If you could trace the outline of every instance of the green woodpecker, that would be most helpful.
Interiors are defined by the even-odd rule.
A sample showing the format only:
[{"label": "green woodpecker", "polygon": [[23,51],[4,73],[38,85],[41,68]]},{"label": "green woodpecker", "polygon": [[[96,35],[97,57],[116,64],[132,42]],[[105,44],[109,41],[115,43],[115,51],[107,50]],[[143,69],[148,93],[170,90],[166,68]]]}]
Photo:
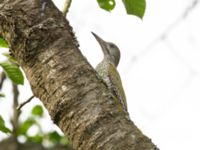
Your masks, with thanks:
[{"label": "green woodpecker", "polygon": [[97,65],[96,70],[99,75],[104,81],[114,96],[116,96],[117,99],[119,99],[121,104],[123,108],[123,110],[127,111],[127,104],[125,95],[123,87],[120,76],[117,70],[117,67],[119,63],[120,57],[120,51],[118,47],[114,44],[113,43],[104,41],[104,40],[94,33],[92,31],[92,33],[100,45],[102,49],[104,56],[103,60]]}]

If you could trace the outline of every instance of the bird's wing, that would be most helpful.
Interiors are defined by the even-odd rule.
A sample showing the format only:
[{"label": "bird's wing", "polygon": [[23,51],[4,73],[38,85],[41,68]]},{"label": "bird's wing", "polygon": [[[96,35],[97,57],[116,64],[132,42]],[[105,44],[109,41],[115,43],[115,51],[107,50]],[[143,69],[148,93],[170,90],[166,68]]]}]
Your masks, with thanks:
[{"label": "bird's wing", "polygon": [[116,96],[120,101],[126,111],[127,111],[127,105],[126,98],[122,83],[120,76],[116,68],[113,64],[110,64],[108,70],[108,77],[111,83],[111,87],[110,88],[111,90]]}]

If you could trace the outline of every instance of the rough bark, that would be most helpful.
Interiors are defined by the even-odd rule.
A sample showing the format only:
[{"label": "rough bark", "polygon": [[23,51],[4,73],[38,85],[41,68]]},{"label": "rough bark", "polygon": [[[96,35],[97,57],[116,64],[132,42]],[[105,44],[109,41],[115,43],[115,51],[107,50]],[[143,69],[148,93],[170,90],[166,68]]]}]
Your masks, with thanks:
[{"label": "rough bark", "polygon": [[0,0],[0,35],[8,41],[12,55],[16,58],[19,64],[25,72],[26,76],[30,83],[34,95],[42,101],[49,113],[52,119],[69,138],[74,149],[81,150],[123,150],[153,150],[157,149],[150,139],[145,136],[141,132],[127,116],[129,115],[123,111],[118,101],[107,89],[106,85],[98,77],[95,71],[87,61],[78,48],[78,45],[71,28],[68,22],[50,0]]}]

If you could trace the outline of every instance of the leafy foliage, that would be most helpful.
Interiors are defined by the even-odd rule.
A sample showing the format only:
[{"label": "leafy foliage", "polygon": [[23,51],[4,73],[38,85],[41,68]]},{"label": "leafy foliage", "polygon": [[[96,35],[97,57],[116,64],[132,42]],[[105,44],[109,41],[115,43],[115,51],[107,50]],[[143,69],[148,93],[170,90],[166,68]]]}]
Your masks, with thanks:
[{"label": "leafy foliage", "polygon": [[26,137],[28,142],[41,143],[43,142],[44,136],[43,134],[38,134],[40,133],[37,134],[33,136],[28,136]]},{"label": "leafy foliage", "polygon": [[[127,14],[134,15],[142,19],[144,15],[146,6],[146,1],[144,0],[122,0],[126,10]],[[116,4],[115,0],[97,0],[98,3],[100,7],[101,8],[107,11],[110,11],[114,9]]]},{"label": "leafy foliage", "polygon": [[5,133],[11,133],[11,130],[5,126],[5,122],[3,118],[2,117],[1,115],[0,118],[0,131],[1,131]]},{"label": "leafy foliage", "polygon": [[43,114],[43,110],[41,106],[39,105],[38,105],[34,106],[34,108],[32,110],[32,115],[33,115],[41,117]]},{"label": "leafy foliage", "polygon": [[26,135],[28,130],[30,129],[30,127],[34,125],[35,123],[36,125],[36,120],[31,118],[28,118],[28,119],[21,123],[21,125],[19,127],[18,131],[18,135]]},{"label": "leafy foliage", "polygon": [[100,8],[104,9],[105,10],[110,11],[114,9],[115,5],[116,5],[115,0],[97,0],[98,3]]},{"label": "leafy foliage", "polygon": [[[46,133],[43,132],[40,122],[40,118],[41,120],[44,112],[42,106],[38,105],[37,105],[33,107],[31,111],[31,115],[24,121],[19,124],[18,133],[17,131],[18,136],[23,136],[26,140],[26,142],[31,142],[43,144],[41,143],[48,143],[52,145],[60,144],[65,145],[69,144],[68,143],[68,140],[62,135],[60,135],[57,131],[53,131]],[[38,128],[39,129],[37,133],[35,135],[31,135],[31,137],[28,133],[29,129],[33,126],[34,126]]]},{"label": "leafy foliage", "polygon": [[20,69],[17,64],[13,63],[9,61],[3,61],[5,62],[1,62],[0,65],[3,69],[6,74],[11,80],[13,83],[18,84],[23,84],[24,82],[24,78],[22,73]]},{"label": "leafy foliage", "polygon": [[6,41],[2,38],[0,38],[0,47],[7,48],[8,48],[8,45]]},{"label": "leafy foliage", "polygon": [[146,6],[146,4],[145,0],[123,0],[123,2],[125,6],[127,13],[130,14],[135,15],[141,18],[142,19],[144,15]]},{"label": "leafy foliage", "polygon": [[58,133],[57,131],[52,131],[54,132],[50,132],[48,135],[48,140],[52,142],[52,143],[59,144],[66,144],[64,145],[68,144],[68,142],[67,138],[66,138]]},{"label": "leafy foliage", "polygon": [[[42,143],[44,138],[44,133],[43,135],[42,131],[40,131],[33,136],[30,136],[28,133],[29,129],[33,126],[35,126],[39,128],[40,130],[41,128],[41,127],[39,123],[35,117],[31,116],[24,121],[25,122],[20,123],[18,130],[18,136],[22,136],[27,140],[25,141],[37,143]],[[32,111],[35,110],[35,106],[32,110]]]},{"label": "leafy foliage", "polygon": [[8,53],[2,53],[2,55],[6,57],[10,62],[17,64],[17,62],[15,58],[13,57]]}]

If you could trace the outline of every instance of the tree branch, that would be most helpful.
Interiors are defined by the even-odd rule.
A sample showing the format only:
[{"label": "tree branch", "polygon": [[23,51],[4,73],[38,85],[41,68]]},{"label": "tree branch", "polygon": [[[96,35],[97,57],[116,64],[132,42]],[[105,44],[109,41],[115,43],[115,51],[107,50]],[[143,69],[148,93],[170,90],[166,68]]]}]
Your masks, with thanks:
[{"label": "tree branch", "polygon": [[27,100],[20,104],[17,108],[18,111],[20,111],[22,107],[31,101],[35,96],[34,95],[32,96]]},{"label": "tree branch", "polygon": [[19,119],[19,113],[21,112],[17,111],[18,102],[18,98],[19,94],[18,86],[14,84],[12,84],[13,90],[13,116],[12,120],[13,130],[13,135],[15,140],[17,140],[18,123]]},{"label": "tree branch", "polygon": [[87,61],[78,48],[76,39],[68,22],[63,15],[54,5],[51,0],[46,0],[47,2],[43,17],[40,14],[39,8],[41,8],[39,0],[9,0],[5,1],[0,1],[0,34],[9,44],[11,48],[10,50],[24,71],[33,91],[34,95],[39,98],[47,109],[52,119],[68,137],[74,149],[83,150],[95,149],[118,150],[124,149],[129,150],[156,150],[157,148],[134,124],[129,118],[127,113],[123,111],[119,101],[110,92],[91,66]]}]

